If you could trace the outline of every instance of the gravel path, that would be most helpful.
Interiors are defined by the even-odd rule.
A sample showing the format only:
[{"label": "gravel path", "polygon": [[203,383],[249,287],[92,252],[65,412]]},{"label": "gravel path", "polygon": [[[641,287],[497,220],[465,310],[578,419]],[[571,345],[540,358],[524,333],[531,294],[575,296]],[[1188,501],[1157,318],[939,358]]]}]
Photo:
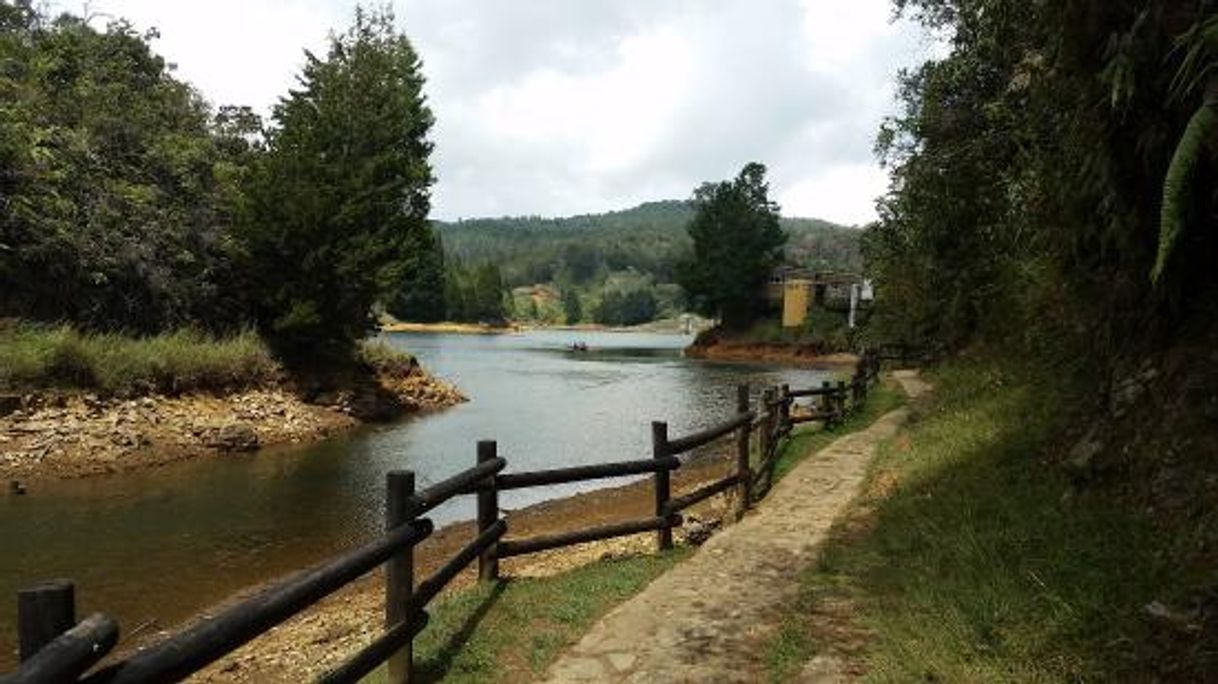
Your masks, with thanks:
[{"label": "gravel path", "polygon": [[[865,430],[843,436],[788,474],[746,519],[715,536],[694,555],[607,615],[549,669],[546,682],[750,682],[760,679],[763,640],[775,629],[778,610],[797,594],[800,574],[815,561],[817,549],[832,523],[861,487],[868,464],[878,445],[894,434],[909,414],[904,408],[886,414]],[[910,395],[921,393],[927,387],[916,375],[896,378]]]}]

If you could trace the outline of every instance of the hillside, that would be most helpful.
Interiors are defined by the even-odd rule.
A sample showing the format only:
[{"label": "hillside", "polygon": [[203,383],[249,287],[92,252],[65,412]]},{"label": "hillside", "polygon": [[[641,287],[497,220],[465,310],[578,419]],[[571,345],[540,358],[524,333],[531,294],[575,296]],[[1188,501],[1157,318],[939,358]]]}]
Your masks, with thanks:
[{"label": "hillside", "polygon": [[[558,281],[566,277],[580,282],[595,277],[597,270],[616,271],[634,270],[654,277],[657,282],[672,282],[675,260],[690,244],[684,229],[694,212],[685,201],[667,200],[645,203],[627,210],[559,218],[527,217],[486,218],[436,223],[447,253],[467,263],[492,261],[500,265],[505,284],[511,287]],[[786,255],[793,262],[819,268],[858,270],[861,265],[858,247],[859,230],[812,218],[783,218],[782,225],[790,236]]]}]

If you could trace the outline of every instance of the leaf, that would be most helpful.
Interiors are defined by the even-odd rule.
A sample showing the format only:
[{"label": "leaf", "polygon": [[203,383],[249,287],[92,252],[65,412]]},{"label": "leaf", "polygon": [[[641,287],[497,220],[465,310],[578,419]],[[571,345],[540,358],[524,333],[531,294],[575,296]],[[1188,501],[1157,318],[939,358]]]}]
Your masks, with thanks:
[{"label": "leaf", "polygon": [[1192,116],[1175,149],[1163,186],[1160,223],[1159,246],[1155,264],[1151,273],[1151,281],[1157,284],[1160,280],[1173,251],[1185,228],[1185,221],[1191,197],[1193,173],[1205,147],[1205,142],[1218,128],[1218,112],[1208,105],[1201,105]]}]

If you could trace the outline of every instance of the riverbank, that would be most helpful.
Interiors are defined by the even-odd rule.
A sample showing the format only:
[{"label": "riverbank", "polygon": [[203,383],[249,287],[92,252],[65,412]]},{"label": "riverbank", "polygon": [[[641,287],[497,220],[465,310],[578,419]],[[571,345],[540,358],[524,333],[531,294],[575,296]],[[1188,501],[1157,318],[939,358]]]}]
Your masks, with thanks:
[{"label": "riverbank", "polygon": [[250,331],[216,339],[188,329],[140,339],[113,334],[85,334],[66,326],[48,327],[10,321],[0,327],[0,479],[9,480],[10,491],[21,494],[33,481],[85,477],[149,467],[195,457],[256,450],[262,447],[317,440],[366,422],[384,420],[406,413],[443,408],[466,400],[454,387],[427,374],[410,355],[376,343],[361,344],[349,366],[331,371],[332,377],[293,377],[275,360],[265,343]]},{"label": "riverbank", "polygon": [[28,393],[17,397],[12,411],[0,417],[0,479],[19,481],[24,488],[34,488],[39,480],[89,477],[163,465],[185,459],[252,451],[265,447],[314,441],[396,413],[436,410],[463,402],[466,398],[455,388],[417,368],[406,375],[381,376],[375,384],[319,395],[311,403],[284,385],[220,395],[196,394],[180,396],[152,395],[131,399],[103,398],[91,393],[69,392]]},{"label": "riverbank", "polygon": [[519,332],[524,329],[521,325],[513,324],[494,325],[475,323],[445,322],[429,323],[396,322],[381,323],[380,330],[384,332],[429,333],[460,334],[493,335]]},{"label": "riverbank", "polygon": [[720,361],[747,362],[761,362],[813,368],[822,367],[850,366],[857,363],[858,357],[851,353],[830,351],[820,344],[812,344],[757,341],[749,336],[732,337],[717,329],[712,329],[698,336],[692,344],[685,349],[686,357]]}]

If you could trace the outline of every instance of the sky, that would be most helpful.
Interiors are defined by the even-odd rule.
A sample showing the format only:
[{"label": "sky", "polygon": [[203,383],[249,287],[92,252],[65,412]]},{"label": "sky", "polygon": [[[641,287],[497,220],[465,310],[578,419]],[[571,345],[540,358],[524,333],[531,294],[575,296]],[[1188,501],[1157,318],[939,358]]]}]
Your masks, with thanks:
[{"label": "sky", "polygon": [[[885,190],[888,178],[873,154],[874,135],[883,117],[895,111],[895,73],[926,58],[934,46],[910,23],[893,21],[887,0],[398,0],[392,3],[398,22],[422,56],[427,98],[435,114],[433,217],[447,219],[511,215],[559,216],[622,209],[650,200],[688,198],[699,183],[732,178],[750,160],[768,165],[771,192],[785,215],[818,217],[846,224],[863,224],[875,218],[874,201]],[[158,29],[154,47],[213,104],[251,105],[264,114],[295,82],[306,48],[323,54],[328,32],[350,23],[354,3],[334,0],[90,0],[87,5],[58,2],[58,8],[91,15],[99,25],[109,16],[128,18],[137,29]]]}]

